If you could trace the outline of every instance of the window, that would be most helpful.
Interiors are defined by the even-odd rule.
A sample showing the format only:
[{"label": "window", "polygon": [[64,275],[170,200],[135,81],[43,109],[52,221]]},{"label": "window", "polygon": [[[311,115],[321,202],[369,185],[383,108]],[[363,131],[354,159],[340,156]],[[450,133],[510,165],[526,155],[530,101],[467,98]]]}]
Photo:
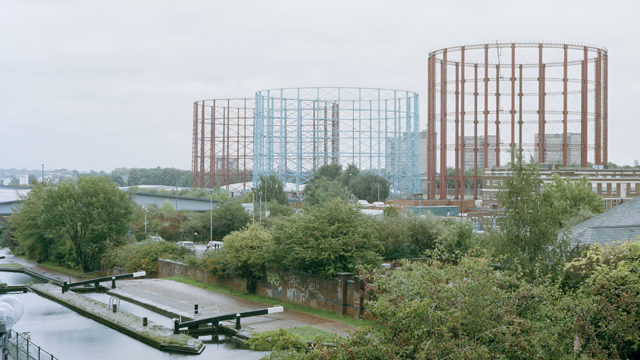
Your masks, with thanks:
[{"label": "window", "polygon": [[635,184],[630,184],[630,193],[634,193],[636,192],[636,188]]},{"label": "window", "polygon": [[497,193],[493,193],[493,200],[497,200]]},{"label": "window", "polygon": [[597,193],[597,186],[592,186],[592,191],[595,193]]},{"label": "window", "polygon": [[613,194],[617,193],[617,184],[613,184],[612,187],[612,193],[615,193]]},{"label": "window", "polygon": [[493,180],[493,186],[497,186],[498,185],[498,181],[497,180]]},{"label": "window", "polygon": [[503,184],[503,180],[500,180],[499,183],[500,186],[504,185]]},{"label": "window", "polygon": [[486,183],[487,186],[491,186],[491,181],[489,180],[487,180]]},{"label": "window", "polygon": [[616,207],[617,205],[617,200],[612,200],[611,203],[611,208]]}]

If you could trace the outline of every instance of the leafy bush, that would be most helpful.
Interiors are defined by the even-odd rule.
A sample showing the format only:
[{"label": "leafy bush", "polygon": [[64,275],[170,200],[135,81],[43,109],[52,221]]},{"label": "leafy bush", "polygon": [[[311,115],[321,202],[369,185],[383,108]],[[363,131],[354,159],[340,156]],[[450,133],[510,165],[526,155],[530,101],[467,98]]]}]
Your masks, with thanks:
[{"label": "leafy bush", "polygon": [[110,247],[102,257],[101,263],[105,267],[109,268],[115,266],[123,267],[127,272],[145,271],[150,275],[158,274],[158,259],[163,258],[171,260],[182,261],[185,255],[190,255],[189,249],[178,247],[175,243],[163,241],[156,242],[150,241],[145,241],[141,242],[132,242],[120,247]]},{"label": "leafy bush", "polygon": [[313,273],[325,277],[334,277],[337,273],[355,271],[357,264],[361,263],[365,265],[378,266],[381,261],[380,253],[384,250],[381,244],[374,236],[371,224],[372,220],[339,199],[335,199],[329,202],[307,210],[304,216],[300,215],[284,218],[274,223],[272,230],[273,238],[273,246],[270,258],[275,267],[283,269]]},{"label": "leafy bush", "polygon": [[307,346],[306,342],[299,336],[281,328],[281,329],[254,334],[247,342],[251,349],[251,350],[266,351],[282,350],[293,349],[297,351],[302,350],[306,350]]},{"label": "leafy bush", "polygon": [[213,276],[229,276],[229,265],[226,258],[226,251],[223,249],[220,250],[210,251],[206,251],[200,259],[199,266],[203,268]]},{"label": "leafy bush", "polygon": [[230,266],[230,269],[233,274],[247,279],[247,289],[250,293],[255,291],[255,281],[262,276],[266,262],[266,256],[271,245],[271,236],[258,225],[252,225],[241,231],[235,231],[228,235],[224,239],[224,249],[226,260]]}]

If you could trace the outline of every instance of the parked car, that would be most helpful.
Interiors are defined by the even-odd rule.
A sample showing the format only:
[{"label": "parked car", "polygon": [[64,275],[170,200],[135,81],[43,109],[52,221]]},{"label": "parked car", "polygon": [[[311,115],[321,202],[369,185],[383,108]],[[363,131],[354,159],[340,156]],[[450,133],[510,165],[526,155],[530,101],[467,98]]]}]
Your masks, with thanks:
[{"label": "parked car", "polygon": [[150,236],[149,238],[150,240],[156,242],[165,240],[160,236]]},{"label": "parked car", "polygon": [[223,247],[223,242],[221,241],[209,241],[205,250],[205,251],[218,250],[222,249]]},{"label": "parked car", "polygon": [[178,242],[178,246],[186,248],[191,251],[195,253],[196,252],[196,248],[195,244],[191,241],[180,241],[182,242]]}]

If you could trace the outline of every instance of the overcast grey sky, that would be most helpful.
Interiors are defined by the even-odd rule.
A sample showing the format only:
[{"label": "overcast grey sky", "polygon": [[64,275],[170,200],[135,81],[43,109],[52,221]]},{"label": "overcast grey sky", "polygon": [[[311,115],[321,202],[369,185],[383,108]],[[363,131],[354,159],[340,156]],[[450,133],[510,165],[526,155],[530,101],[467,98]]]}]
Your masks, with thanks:
[{"label": "overcast grey sky", "polygon": [[[640,1],[478,1],[275,1],[72,1],[0,0],[0,168],[56,168],[110,171],[117,167],[167,167],[190,169],[191,155],[192,105],[195,100],[215,98],[252,97],[256,91],[271,88],[309,86],[348,86],[394,88],[419,92],[422,103],[426,103],[427,63],[428,51],[455,44],[517,40],[541,40],[590,43],[609,48],[609,160],[627,165],[640,158],[640,123],[638,118],[640,98]],[[426,127],[426,113],[421,113],[422,128]]]}]

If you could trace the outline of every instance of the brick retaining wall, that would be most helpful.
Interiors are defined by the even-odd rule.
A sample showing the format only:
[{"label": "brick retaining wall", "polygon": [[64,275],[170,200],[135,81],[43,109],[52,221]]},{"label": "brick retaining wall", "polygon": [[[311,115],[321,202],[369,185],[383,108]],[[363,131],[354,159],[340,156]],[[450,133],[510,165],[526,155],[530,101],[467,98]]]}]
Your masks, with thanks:
[{"label": "brick retaining wall", "polygon": [[[363,317],[362,291],[365,287],[358,277],[351,273],[342,273],[336,278],[329,279],[310,274],[274,269],[267,269],[261,280],[256,282],[256,294],[308,306],[313,308],[331,311],[338,314],[352,316],[357,319]],[[158,259],[159,268],[158,277],[180,276],[197,280],[207,283],[239,290],[246,291],[246,280],[242,279],[211,276],[207,271],[201,268],[192,267],[185,264],[163,259]]]}]

